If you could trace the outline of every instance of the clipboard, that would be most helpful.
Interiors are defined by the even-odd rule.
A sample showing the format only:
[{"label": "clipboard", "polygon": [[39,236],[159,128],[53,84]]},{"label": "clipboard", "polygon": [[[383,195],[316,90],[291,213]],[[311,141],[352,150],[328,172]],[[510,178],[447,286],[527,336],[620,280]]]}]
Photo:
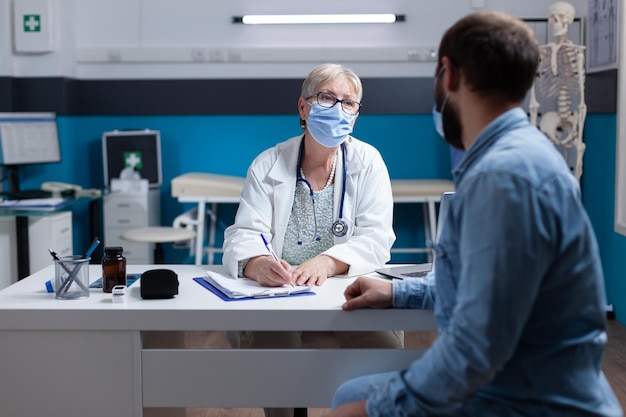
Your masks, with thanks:
[{"label": "clipboard", "polygon": [[193,278],[193,280],[212,293],[224,301],[230,301],[253,300],[270,299],[280,297],[288,297],[303,296],[316,295],[313,291],[309,291],[294,293],[277,294],[264,296],[249,297],[231,298],[229,297],[217,288],[210,283],[205,280],[201,277],[196,277],[198,278]]},{"label": "clipboard", "polygon": [[[127,274],[126,281],[126,286],[129,287],[138,280],[140,279],[141,275],[142,274]],[[92,282],[89,286],[89,288],[102,288],[103,283],[102,282],[102,277],[101,277]]]}]

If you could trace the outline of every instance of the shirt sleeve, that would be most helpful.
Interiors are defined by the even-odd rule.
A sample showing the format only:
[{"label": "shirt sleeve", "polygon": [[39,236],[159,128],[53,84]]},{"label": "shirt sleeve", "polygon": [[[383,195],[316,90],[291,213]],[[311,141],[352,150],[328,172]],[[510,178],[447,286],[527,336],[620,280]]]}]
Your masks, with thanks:
[{"label": "shirt sleeve", "polygon": [[428,309],[434,309],[435,293],[435,275],[432,270],[425,277],[404,279],[403,280],[395,279],[392,282],[393,308],[399,308]]},{"label": "shirt sleeve", "polygon": [[[441,331],[433,346],[406,370],[399,373],[368,398],[367,409],[369,417],[385,416],[389,417],[455,414],[478,389],[490,382],[513,355],[532,309],[544,276],[550,267],[556,232],[557,215],[542,196],[543,192],[532,187],[522,178],[502,174],[465,179],[463,190],[456,195],[461,208],[448,247],[442,242],[442,248],[457,253],[447,253],[448,258],[456,257],[459,263],[441,272],[438,262],[437,298],[440,303],[444,293],[455,302],[447,327]],[[420,290],[413,282],[394,284],[394,303],[406,305],[419,301],[419,296],[404,296],[404,290]]]}]

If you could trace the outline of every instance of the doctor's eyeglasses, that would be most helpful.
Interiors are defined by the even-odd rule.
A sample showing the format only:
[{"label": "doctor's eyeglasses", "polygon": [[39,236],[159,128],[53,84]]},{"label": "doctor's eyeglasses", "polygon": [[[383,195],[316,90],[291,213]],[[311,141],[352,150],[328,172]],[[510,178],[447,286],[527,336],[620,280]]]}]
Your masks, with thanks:
[{"label": "doctor's eyeglasses", "polygon": [[[357,115],[360,111],[361,105],[358,101],[347,99],[340,100],[332,94],[324,92],[317,92],[315,94],[317,102],[321,107],[327,108],[331,108],[339,102],[344,112],[350,115]],[[309,100],[312,96],[305,99]]]}]

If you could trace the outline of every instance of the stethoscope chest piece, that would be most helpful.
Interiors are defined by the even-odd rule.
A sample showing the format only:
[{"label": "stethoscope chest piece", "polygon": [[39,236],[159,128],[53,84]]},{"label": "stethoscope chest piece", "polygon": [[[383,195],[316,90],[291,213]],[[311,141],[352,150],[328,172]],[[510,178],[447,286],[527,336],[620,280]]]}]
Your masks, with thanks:
[{"label": "stethoscope chest piece", "polygon": [[334,222],[331,230],[333,235],[337,237],[342,237],[346,235],[348,230],[348,226],[346,222],[340,219]]},{"label": "stethoscope chest piece", "polygon": [[[343,161],[343,171],[342,192],[339,213],[339,219],[332,224],[331,233],[336,237],[345,237],[348,231],[348,226],[347,222],[343,220],[343,209],[346,191],[347,173],[347,161],[346,148],[343,142],[341,146]],[[317,220],[315,216],[315,202],[313,189],[310,183],[301,174],[301,166],[302,154],[304,146],[304,135],[301,143],[296,171],[297,178],[296,182],[302,181],[308,187],[310,194],[313,207],[313,213],[315,228],[315,236],[314,240],[317,241],[321,240],[321,237],[317,236]],[[298,245],[302,244],[302,240],[298,240]]]}]

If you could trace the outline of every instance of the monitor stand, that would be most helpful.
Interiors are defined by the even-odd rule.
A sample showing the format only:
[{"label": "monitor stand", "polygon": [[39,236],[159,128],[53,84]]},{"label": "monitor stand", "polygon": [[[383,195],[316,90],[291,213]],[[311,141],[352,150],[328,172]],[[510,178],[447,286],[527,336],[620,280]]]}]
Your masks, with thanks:
[{"label": "monitor stand", "polygon": [[[30,274],[29,243],[29,220],[27,216],[18,215],[15,217],[16,225],[16,243],[18,248],[22,248],[22,250],[18,250],[19,255],[17,259],[18,280],[21,280]],[[19,166],[15,165],[10,165],[6,167],[7,169],[7,176],[9,188],[9,196],[20,192],[19,187]]]}]

